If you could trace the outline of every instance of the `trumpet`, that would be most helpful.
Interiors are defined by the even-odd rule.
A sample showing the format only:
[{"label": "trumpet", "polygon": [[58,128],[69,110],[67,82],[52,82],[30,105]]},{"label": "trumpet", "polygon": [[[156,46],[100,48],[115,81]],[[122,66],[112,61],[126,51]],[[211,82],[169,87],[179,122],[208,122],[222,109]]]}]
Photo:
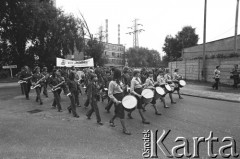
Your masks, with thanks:
[{"label": "trumpet", "polygon": [[44,78],[45,80],[45,76],[39,80],[32,86],[31,85],[31,89],[34,89],[41,86],[42,85],[38,83],[41,82]]},{"label": "trumpet", "polygon": [[23,78],[23,80],[19,80],[18,82],[19,84],[26,83],[27,83],[27,80],[33,77],[31,76],[30,76],[26,78]]},{"label": "trumpet", "polygon": [[62,82],[58,84],[55,86],[54,87],[56,88],[52,88],[51,91],[53,92],[59,89],[61,89],[61,87],[58,87],[65,83],[65,81],[62,81]]}]

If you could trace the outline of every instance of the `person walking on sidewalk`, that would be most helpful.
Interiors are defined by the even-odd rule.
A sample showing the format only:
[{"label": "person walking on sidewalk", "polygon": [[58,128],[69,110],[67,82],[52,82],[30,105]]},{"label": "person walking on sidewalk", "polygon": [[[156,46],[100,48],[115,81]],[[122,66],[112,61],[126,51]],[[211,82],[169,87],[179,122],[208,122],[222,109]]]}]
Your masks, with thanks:
[{"label": "person walking on sidewalk", "polygon": [[238,65],[236,65],[238,64],[234,65],[234,67],[231,73],[232,73],[232,76],[231,77],[234,81],[233,88],[237,89],[239,81],[239,77],[240,71],[238,69]]},{"label": "person walking on sidewalk", "polygon": [[219,83],[220,79],[220,72],[219,67],[221,66],[216,66],[216,69],[214,71],[214,77],[213,77],[215,80],[215,82],[212,86],[212,88],[218,90]]}]

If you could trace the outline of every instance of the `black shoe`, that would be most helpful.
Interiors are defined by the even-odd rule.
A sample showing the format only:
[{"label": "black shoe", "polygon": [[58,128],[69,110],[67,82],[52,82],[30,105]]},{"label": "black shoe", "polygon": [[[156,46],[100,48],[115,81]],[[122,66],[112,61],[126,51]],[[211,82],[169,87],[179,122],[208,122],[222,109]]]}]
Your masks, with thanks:
[{"label": "black shoe", "polygon": [[176,104],[176,102],[174,101],[172,101],[171,104]]},{"label": "black shoe", "polygon": [[150,124],[150,122],[146,121],[142,121],[143,124]]},{"label": "black shoe", "polygon": [[106,113],[110,113],[110,110],[106,108],[104,109],[108,112]]},{"label": "black shoe", "polygon": [[123,130],[123,133],[127,135],[131,135],[131,133],[129,131],[125,130]]},{"label": "black shoe", "polygon": [[157,112],[154,113],[157,115],[163,115],[161,113]]},{"label": "black shoe", "polygon": [[88,120],[92,119],[91,118],[90,116],[86,115]]},{"label": "black shoe", "polygon": [[143,110],[144,113],[146,110],[144,106],[142,110]]},{"label": "black shoe", "polygon": [[111,121],[109,122],[111,127],[115,127],[115,125],[113,121]]},{"label": "black shoe", "polygon": [[43,105],[43,102],[40,102],[40,105]]},{"label": "black shoe", "polygon": [[69,107],[67,108],[69,113],[71,113],[71,108]]},{"label": "black shoe", "polygon": [[61,109],[57,111],[59,112],[64,112],[61,110]]},{"label": "black shoe", "polygon": [[130,115],[132,114],[128,114],[128,118],[131,119],[132,119],[134,118]]},{"label": "black shoe", "polygon": [[79,115],[75,114],[77,115],[75,115],[72,117],[79,118]]},{"label": "black shoe", "polygon": [[104,124],[100,121],[96,123],[100,124],[98,125],[102,125]]}]

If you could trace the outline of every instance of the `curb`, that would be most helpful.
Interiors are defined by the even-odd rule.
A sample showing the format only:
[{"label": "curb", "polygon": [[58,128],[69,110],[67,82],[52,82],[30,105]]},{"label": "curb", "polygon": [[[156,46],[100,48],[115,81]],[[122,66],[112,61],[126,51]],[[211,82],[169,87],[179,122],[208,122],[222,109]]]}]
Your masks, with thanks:
[{"label": "curb", "polygon": [[[225,99],[221,98],[214,97],[204,96],[197,95],[193,94],[181,93],[181,95],[189,96],[201,98],[214,100],[218,100],[223,101],[236,103],[240,103],[240,101],[238,100]],[[175,92],[174,94],[176,94]]]}]

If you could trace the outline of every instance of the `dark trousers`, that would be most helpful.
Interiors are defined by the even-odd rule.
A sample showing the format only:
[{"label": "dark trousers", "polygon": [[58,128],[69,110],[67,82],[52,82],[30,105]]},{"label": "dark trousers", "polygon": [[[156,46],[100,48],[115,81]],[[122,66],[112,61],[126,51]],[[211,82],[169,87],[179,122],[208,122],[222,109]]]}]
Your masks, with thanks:
[{"label": "dark trousers", "polygon": [[45,83],[47,82],[43,83],[43,93],[47,98],[48,96],[47,87],[47,83]]},{"label": "dark trousers", "polygon": [[28,83],[23,83],[24,90],[26,98],[28,99],[29,98],[29,94],[31,85],[28,81]]},{"label": "dark trousers", "polygon": [[62,110],[60,102],[60,99],[61,89],[58,90],[53,92],[54,96],[54,100],[52,106],[56,107],[56,104],[58,109],[58,110]]},{"label": "dark trousers", "polygon": [[115,103],[111,100],[110,100],[105,108],[105,109],[109,111],[113,105]]},{"label": "dark trousers", "polygon": [[233,87],[236,88],[238,87],[239,79],[239,75],[233,75],[234,84]]},{"label": "dark trousers", "polygon": [[72,95],[69,96],[69,98],[71,102],[71,105],[67,108],[70,109],[72,112],[73,116],[76,116],[77,114],[76,110],[75,97],[74,92],[71,92]]},{"label": "dark trousers", "polygon": [[24,86],[22,82],[20,85],[22,94],[24,95],[25,94],[24,90]]},{"label": "dark trousers", "polygon": [[215,88],[216,88],[217,91],[218,89],[220,79],[219,78],[215,78],[215,82],[212,87]]},{"label": "dark trousers", "polygon": [[41,104],[42,101],[41,96],[40,97],[41,91],[41,87],[37,87],[35,88],[37,96],[36,99],[37,103],[39,100]]},{"label": "dark trousers", "polygon": [[84,104],[85,107],[88,107],[89,103],[89,99],[88,96]]},{"label": "dark trousers", "polygon": [[78,105],[80,105],[79,100],[79,91],[74,92],[74,96],[73,94],[75,100],[75,104]]},{"label": "dark trousers", "polygon": [[97,122],[100,122],[101,120],[101,119],[98,107],[97,102],[97,100],[95,99],[90,99],[92,100],[91,104],[91,108],[87,113],[86,115],[89,117],[91,117],[91,116],[94,111],[97,119]]}]

